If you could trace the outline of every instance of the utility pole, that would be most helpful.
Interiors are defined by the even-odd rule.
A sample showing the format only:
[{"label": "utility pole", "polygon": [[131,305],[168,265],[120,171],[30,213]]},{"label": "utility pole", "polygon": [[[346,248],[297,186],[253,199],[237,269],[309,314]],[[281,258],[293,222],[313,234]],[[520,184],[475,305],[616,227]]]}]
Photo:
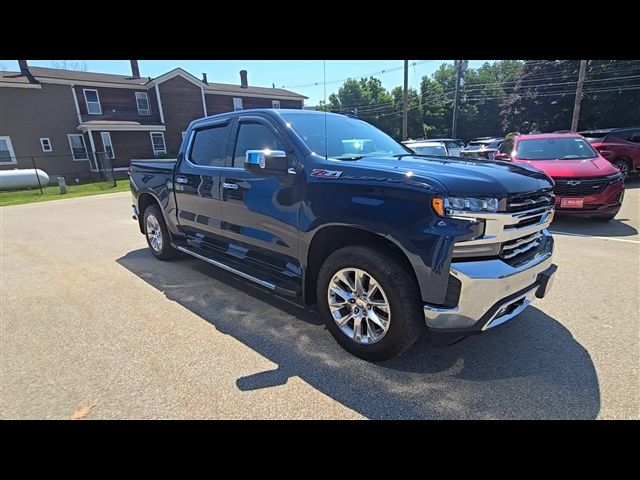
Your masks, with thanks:
[{"label": "utility pole", "polygon": [[402,129],[402,139],[407,140],[408,135],[407,131],[408,119],[408,60],[404,60],[404,79],[403,102],[403,106]]},{"label": "utility pole", "polygon": [[461,69],[462,61],[456,60],[455,59],[454,63],[456,71],[456,81],[454,103],[453,108],[452,131],[451,138],[456,139],[457,123],[458,112],[459,94],[460,89]]},{"label": "utility pole", "polygon": [[583,86],[585,78],[586,72],[587,60],[581,60],[579,73],[579,77],[577,87],[575,100],[572,121],[571,126],[571,130],[576,131],[578,127],[578,124],[580,112],[582,97]]}]

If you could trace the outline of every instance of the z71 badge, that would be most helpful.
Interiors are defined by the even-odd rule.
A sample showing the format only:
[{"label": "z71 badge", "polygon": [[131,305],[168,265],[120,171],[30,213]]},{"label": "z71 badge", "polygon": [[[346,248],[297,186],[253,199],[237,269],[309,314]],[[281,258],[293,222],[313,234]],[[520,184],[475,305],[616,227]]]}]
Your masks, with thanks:
[{"label": "z71 badge", "polygon": [[338,178],[344,172],[340,171],[321,169],[313,169],[310,175],[315,177],[332,178]]}]

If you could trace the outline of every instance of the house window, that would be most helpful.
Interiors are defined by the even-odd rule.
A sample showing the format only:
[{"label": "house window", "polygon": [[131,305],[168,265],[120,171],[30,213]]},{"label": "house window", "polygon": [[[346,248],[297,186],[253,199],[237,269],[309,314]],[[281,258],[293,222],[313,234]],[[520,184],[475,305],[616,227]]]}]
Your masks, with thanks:
[{"label": "house window", "polygon": [[280,101],[278,100],[272,100],[272,108],[275,109],[280,109]]},{"label": "house window", "polygon": [[51,152],[52,150],[52,146],[49,138],[40,138],[41,147],[43,152]]},{"label": "house window", "polygon": [[242,99],[240,98],[233,98],[234,111],[236,111],[243,110]]},{"label": "house window", "polygon": [[147,92],[135,92],[135,96],[137,105],[138,113],[141,116],[147,116],[151,114],[151,113]]},{"label": "house window", "polygon": [[83,134],[67,134],[73,158],[73,160],[89,160],[85,144]]},{"label": "house window", "polygon": [[15,154],[12,146],[11,141],[9,136],[0,136],[0,164],[15,164],[16,162]]},{"label": "house window", "polygon": [[153,150],[155,157],[162,154],[166,154],[166,148],[165,144],[164,135],[162,132],[150,132]]},{"label": "house window", "polygon": [[112,159],[116,158],[115,157],[114,151],[110,135],[110,132],[101,132],[101,137],[105,153],[107,153],[108,157]]},{"label": "house window", "polygon": [[87,110],[88,114],[97,115],[102,114],[101,107],[97,90],[83,89]]}]

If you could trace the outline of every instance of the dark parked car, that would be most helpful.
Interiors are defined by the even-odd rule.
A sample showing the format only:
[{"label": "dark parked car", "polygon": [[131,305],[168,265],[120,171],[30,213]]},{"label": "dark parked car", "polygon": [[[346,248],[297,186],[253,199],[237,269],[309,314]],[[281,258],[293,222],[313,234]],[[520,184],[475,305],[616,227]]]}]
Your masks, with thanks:
[{"label": "dark parked car", "polygon": [[[541,171],[507,163],[439,157],[418,156],[372,125],[348,116],[313,111],[260,109],[225,113],[191,122],[176,160],[132,160],[130,174],[134,215],[154,257],[166,261],[180,251],[237,275],[272,292],[311,305],[316,303],[328,329],[340,345],[356,356],[374,361],[387,359],[408,349],[425,329],[453,340],[483,332],[515,317],[535,299],[547,295],[557,266],[552,264],[553,238],[547,229],[555,212],[551,180]],[[190,295],[199,295],[196,285]]]},{"label": "dark parked car", "polygon": [[618,167],[625,177],[633,172],[640,172],[640,127],[628,127],[630,128],[607,129],[578,132],[588,140],[595,149],[605,158]]},{"label": "dark parked car", "polygon": [[493,159],[495,154],[500,147],[505,137],[479,137],[481,138],[476,138],[469,142],[465,148],[461,150],[460,156],[467,158],[478,158]]}]

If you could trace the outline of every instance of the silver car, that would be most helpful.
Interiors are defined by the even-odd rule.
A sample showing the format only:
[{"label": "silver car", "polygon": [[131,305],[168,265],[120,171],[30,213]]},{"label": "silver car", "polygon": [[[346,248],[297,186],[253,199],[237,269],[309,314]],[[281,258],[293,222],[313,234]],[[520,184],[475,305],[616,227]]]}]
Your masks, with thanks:
[{"label": "silver car", "polygon": [[504,137],[481,137],[472,140],[461,152],[461,157],[474,158],[483,158],[492,160],[504,140]]},{"label": "silver car", "polygon": [[449,156],[450,154],[445,144],[446,143],[433,141],[417,140],[419,141],[406,141],[402,143],[419,155],[442,156]]},{"label": "silver car", "polygon": [[428,139],[431,141],[444,143],[447,148],[449,156],[454,156],[459,157],[462,149],[466,146],[463,141],[459,139],[441,138]]}]

